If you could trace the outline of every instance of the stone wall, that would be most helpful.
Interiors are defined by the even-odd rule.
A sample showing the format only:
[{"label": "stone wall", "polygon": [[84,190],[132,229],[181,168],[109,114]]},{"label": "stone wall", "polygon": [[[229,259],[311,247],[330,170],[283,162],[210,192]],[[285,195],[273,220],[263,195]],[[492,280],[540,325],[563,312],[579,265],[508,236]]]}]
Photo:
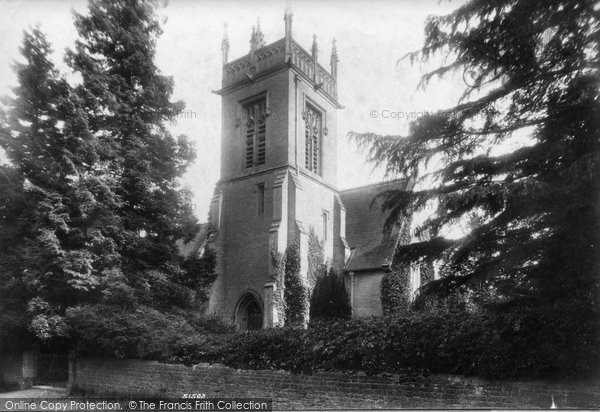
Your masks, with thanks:
[{"label": "stone wall", "polygon": [[[263,288],[269,277],[269,265],[271,257],[269,247],[269,229],[272,223],[273,207],[273,181],[277,175],[271,173],[254,175],[244,179],[226,183],[221,189],[223,194],[223,206],[221,220],[222,224],[217,235],[219,274],[211,297],[215,308],[226,320],[234,320],[234,311],[240,299],[245,293],[250,292],[261,298],[263,297]],[[265,205],[264,214],[258,215],[257,184],[263,184],[265,189],[264,195]],[[219,293],[215,294],[218,289]]]},{"label": "stone wall", "polygon": [[444,375],[434,375],[427,377],[400,375],[368,377],[361,374],[321,373],[313,375],[293,375],[284,371],[250,370],[238,370],[218,365],[199,364],[193,367],[147,361],[88,358],[76,360],[73,386],[77,392],[99,395],[114,395],[168,397],[179,397],[188,393],[204,393],[207,398],[228,397],[272,397],[274,409],[342,408],[550,408],[553,399],[557,408],[600,408],[600,384],[587,382],[551,383],[536,381],[496,381]]}]

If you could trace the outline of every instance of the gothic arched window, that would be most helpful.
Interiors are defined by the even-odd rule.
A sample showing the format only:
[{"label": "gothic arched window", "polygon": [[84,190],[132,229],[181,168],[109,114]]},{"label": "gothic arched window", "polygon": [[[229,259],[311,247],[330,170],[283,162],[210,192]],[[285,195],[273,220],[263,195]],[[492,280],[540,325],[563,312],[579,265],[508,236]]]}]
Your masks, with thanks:
[{"label": "gothic arched window", "polygon": [[244,110],[246,119],[245,148],[245,166],[250,167],[264,164],[266,157],[266,120],[267,116],[266,103],[266,99],[261,99],[244,106]]},{"label": "gothic arched window", "polygon": [[304,115],[305,125],[305,168],[317,174],[321,173],[320,154],[322,135],[322,117],[321,113],[309,105],[307,105]]}]

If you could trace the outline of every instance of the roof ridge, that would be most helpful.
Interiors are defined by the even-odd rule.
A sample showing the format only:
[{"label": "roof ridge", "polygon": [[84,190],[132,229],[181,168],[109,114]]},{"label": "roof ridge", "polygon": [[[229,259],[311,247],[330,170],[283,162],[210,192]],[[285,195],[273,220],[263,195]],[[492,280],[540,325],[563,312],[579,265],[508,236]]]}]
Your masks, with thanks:
[{"label": "roof ridge", "polygon": [[341,190],[340,189],[339,193],[344,193],[361,190],[372,188],[380,187],[384,187],[384,186],[402,182],[404,181],[408,181],[410,179],[405,177],[406,178],[398,178],[387,180],[382,181],[382,182],[366,184],[367,185],[358,186]]}]

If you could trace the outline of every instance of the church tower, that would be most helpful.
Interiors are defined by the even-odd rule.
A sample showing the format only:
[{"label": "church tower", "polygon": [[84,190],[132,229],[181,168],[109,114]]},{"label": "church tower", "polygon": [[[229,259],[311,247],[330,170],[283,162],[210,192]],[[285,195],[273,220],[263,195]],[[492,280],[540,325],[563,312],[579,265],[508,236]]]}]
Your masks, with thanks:
[{"label": "church tower", "polygon": [[297,242],[300,248],[301,274],[306,281],[308,237],[311,228],[324,242],[325,257],[331,266],[341,269],[348,253],[345,237],[345,212],[336,188],[337,169],[336,112],[343,107],[337,100],[337,51],[333,43],[329,71],[322,66],[316,35],[309,53],[292,38],[292,13],[285,11],[285,37],[267,45],[259,23],[252,29],[249,54],[229,62],[229,44],[226,34],[222,43],[223,63],[222,88],[217,92],[222,98],[221,175],[216,187],[209,216],[213,232],[209,240],[217,255],[217,279],[211,291],[209,310],[235,322],[241,330],[271,327],[280,321],[273,300],[277,286],[274,281],[275,269],[272,260],[273,253],[284,253],[287,247]]}]

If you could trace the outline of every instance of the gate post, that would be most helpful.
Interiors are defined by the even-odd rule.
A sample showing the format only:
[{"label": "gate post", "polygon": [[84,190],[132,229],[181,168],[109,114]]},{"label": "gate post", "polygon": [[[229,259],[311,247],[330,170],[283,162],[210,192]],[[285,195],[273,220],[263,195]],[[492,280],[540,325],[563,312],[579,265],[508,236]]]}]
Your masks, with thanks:
[{"label": "gate post", "polygon": [[31,388],[35,384],[35,380],[37,377],[37,362],[38,354],[37,350],[27,350],[23,352],[22,375],[22,380],[20,385],[21,389],[26,389]]},{"label": "gate post", "polygon": [[66,391],[68,397],[76,386],[76,355],[74,350],[70,350],[68,356],[68,381]]}]

